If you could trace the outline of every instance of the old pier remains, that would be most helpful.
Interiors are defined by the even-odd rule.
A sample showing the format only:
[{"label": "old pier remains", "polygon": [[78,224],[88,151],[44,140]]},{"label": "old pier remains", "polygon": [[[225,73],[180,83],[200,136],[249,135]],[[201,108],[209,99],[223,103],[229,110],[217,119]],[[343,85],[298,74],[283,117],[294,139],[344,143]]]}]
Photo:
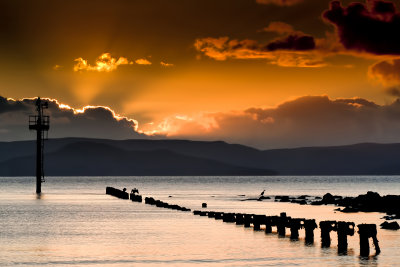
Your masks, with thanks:
[{"label": "old pier remains", "polygon": [[[278,216],[271,216],[255,214],[224,212],[197,210],[193,210],[193,215],[211,218],[217,220],[221,220],[227,223],[232,223],[246,227],[253,225],[254,231],[261,231],[261,226],[265,226],[265,234],[272,234],[272,227],[276,227],[276,231],[280,237],[286,237],[286,228],[290,229],[290,240],[299,240],[299,230],[305,229],[305,244],[310,244],[314,243],[314,231],[318,226],[315,219],[295,218],[290,218],[284,211]],[[355,224],[352,222],[338,221],[320,221],[319,226],[321,233],[321,246],[326,248],[331,246],[331,240],[330,233],[333,231],[337,232],[338,242],[337,246],[339,255],[346,255],[348,248],[348,236],[353,236],[355,232]],[[370,256],[369,238],[371,238],[375,247],[376,256],[381,252],[377,236],[376,224],[357,224],[360,241],[360,256],[365,257]],[[137,194],[140,192],[135,188],[131,191],[130,196],[125,189],[121,190],[111,187],[107,187],[105,193],[123,199],[130,199],[135,202],[142,202],[142,196]],[[157,200],[152,197],[145,197],[144,202],[148,205],[152,205],[160,208],[164,208],[181,211],[191,211],[191,209],[159,200]],[[203,204],[202,202],[202,208],[205,208]]]}]

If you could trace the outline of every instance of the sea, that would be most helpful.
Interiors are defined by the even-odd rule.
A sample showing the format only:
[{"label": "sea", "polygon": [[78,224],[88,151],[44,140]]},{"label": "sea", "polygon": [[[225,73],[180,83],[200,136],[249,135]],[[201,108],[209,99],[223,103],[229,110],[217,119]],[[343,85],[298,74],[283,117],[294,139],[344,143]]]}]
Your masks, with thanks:
[{"label": "sea", "polygon": [[[343,213],[334,210],[338,207],[329,205],[315,206],[276,202],[273,196],[280,195],[300,196],[305,195],[322,197],[326,193],[344,196],[355,196],[371,191],[377,192],[381,195],[400,194],[400,176],[227,176],[190,177],[46,177],[41,196],[35,195],[35,177],[0,177],[0,266],[212,266],[400,266],[400,231],[379,229],[379,224],[384,222],[383,213]],[[266,234],[262,227],[260,231],[206,217],[195,216],[191,213],[167,209],[116,198],[105,194],[106,186],[131,189],[136,187],[143,197],[150,197],[193,209],[201,209],[202,203],[207,203],[207,210],[272,215],[278,215],[283,212],[292,217],[314,219],[318,222],[325,220],[347,221],[357,223],[373,223],[378,225],[378,239],[382,254],[376,255],[371,241],[371,257],[360,257],[359,238],[357,231],[347,238],[349,245],[347,254],[338,254],[336,232],[331,232],[331,248],[321,248],[319,228],[315,230],[315,242],[311,246],[304,243],[304,230],[300,230],[300,240],[290,241],[288,228],[286,237],[278,237],[274,226],[272,234]],[[256,197],[265,189],[264,196],[272,196],[271,200],[259,201],[247,200]]]}]

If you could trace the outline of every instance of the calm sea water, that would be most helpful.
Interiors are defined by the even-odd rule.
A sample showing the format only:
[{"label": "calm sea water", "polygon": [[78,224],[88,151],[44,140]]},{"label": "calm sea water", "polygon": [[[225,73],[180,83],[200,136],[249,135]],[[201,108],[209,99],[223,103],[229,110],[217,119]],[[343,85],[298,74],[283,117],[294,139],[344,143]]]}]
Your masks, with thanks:
[{"label": "calm sea water", "polygon": [[[182,212],[158,208],[140,203],[117,199],[105,194],[105,186],[138,188],[143,196],[152,196],[170,203],[182,205],[194,209],[200,209],[202,202],[207,202],[210,210],[276,215],[284,211],[291,217],[313,218],[319,221],[328,219],[381,224],[383,213],[364,213],[346,214],[335,212],[333,206],[303,206],[288,203],[241,201],[245,198],[255,197],[265,188],[267,195],[307,195],[321,196],[327,192],[347,196],[363,194],[370,190],[384,194],[400,194],[400,176],[371,176],[325,177],[49,177],[43,185],[43,193],[39,199],[34,193],[35,186],[33,177],[0,177],[0,266],[18,265],[29,266],[55,265],[60,266],[106,266],[169,265],[174,266],[193,265],[216,266],[400,266],[400,231],[378,230],[378,237],[382,251],[380,255],[367,258],[359,258],[358,233],[349,238],[349,250],[346,256],[337,254],[337,241],[335,233],[331,233],[332,248],[321,248],[318,229],[315,233],[315,244],[311,246],[304,245],[304,231],[300,230],[300,241],[292,241],[288,238],[279,238],[276,233],[268,234],[248,228]],[[375,251],[371,245],[371,255]]]}]

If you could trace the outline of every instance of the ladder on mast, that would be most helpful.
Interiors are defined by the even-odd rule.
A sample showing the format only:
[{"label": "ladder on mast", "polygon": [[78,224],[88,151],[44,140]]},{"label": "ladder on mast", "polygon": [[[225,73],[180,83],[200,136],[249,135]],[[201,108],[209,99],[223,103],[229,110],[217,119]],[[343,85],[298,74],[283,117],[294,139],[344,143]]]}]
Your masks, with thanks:
[{"label": "ladder on mast", "polygon": [[45,182],[44,175],[44,164],[43,166],[44,158],[44,140],[48,140],[48,132],[50,124],[49,116],[43,115],[43,110],[48,108],[48,102],[41,100],[39,96],[36,101],[36,107],[37,115],[29,115],[29,129],[36,131],[36,187],[36,193],[39,194],[41,193],[41,183]]}]

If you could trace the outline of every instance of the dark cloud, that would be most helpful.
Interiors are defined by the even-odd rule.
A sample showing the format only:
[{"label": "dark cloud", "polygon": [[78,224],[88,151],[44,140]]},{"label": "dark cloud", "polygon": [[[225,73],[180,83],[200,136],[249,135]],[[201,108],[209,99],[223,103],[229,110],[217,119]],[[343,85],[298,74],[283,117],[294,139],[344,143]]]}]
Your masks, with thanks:
[{"label": "dark cloud", "polygon": [[315,41],[313,37],[304,35],[302,36],[291,34],[283,39],[274,41],[270,43],[266,46],[267,50],[271,51],[280,50],[295,50],[299,51],[310,50],[315,49]]},{"label": "dark cloud", "polygon": [[400,97],[400,88],[396,87],[391,87],[389,88],[388,88],[385,90],[387,94],[392,95],[390,96]]},{"label": "dark cloud", "polygon": [[[49,106],[45,113],[50,116],[50,125],[49,137],[53,138],[66,137],[83,137],[102,138],[119,139],[142,138],[147,137],[137,132],[137,122],[131,119],[124,117],[120,117],[107,107],[87,107],[81,110],[74,109],[61,105],[55,100],[48,100]],[[12,100],[0,96],[0,140],[5,141],[34,139],[34,134],[28,131],[28,116],[36,114],[35,107],[35,99]]]},{"label": "dark cloud", "polygon": [[[311,146],[326,146],[350,144],[366,142],[376,142],[383,143],[400,142],[400,100],[388,105],[379,105],[373,102],[360,98],[338,99],[331,99],[326,96],[305,96],[294,100],[288,101],[274,108],[250,108],[243,112],[231,113],[221,113],[204,115],[205,119],[198,119],[199,125],[195,126],[194,120],[188,120],[188,124],[182,123],[172,137],[193,138],[214,140],[218,139],[230,142],[245,144],[261,148],[273,148]],[[200,123],[207,120],[213,122],[207,127]]]},{"label": "dark cloud", "polygon": [[0,96],[0,114],[6,112],[12,112],[17,111],[15,112],[22,111],[28,111],[29,109],[23,102],[17,101],[13,101],[6,98]]},{"label": "dark cloud", "polygon": [[225,60],[229,58],[238,59],[266,59],[272,64],[287,67],[322,67],[326,65],[323,61],[321,52],[315,49],[316,46],[314,38],[301,32],[297,31],[264,44],[257,41],[248,39],[242,40],[229,39],[228,37],[213,38],[209,37],[196,39],[194,46],[197,50],[207,56],[216,60]]},{"label": "dark cloud", "polygon": [[369,73],[368,73],[370,77],[378,81],[382,84],[388,87],[396,86],[400,86],[400,59],[394,59],[396,60],[382,61],[378,62],[369,67]]},{"label": "dark cloud", "polygon": [[323,13],[323,18],[332,23],[336,26],[340,41],[346,49],[354,50],[363,52],[367,52],[379,55],[400,55],[400,35],[398,34],[400,27],[400,13],[397,12],[395,6],[392,2],[372,0],[368,4],[358,3],[352,3],[346,7],[342,7],[340,1],[332,1],[330,5],[330,9]]}]

